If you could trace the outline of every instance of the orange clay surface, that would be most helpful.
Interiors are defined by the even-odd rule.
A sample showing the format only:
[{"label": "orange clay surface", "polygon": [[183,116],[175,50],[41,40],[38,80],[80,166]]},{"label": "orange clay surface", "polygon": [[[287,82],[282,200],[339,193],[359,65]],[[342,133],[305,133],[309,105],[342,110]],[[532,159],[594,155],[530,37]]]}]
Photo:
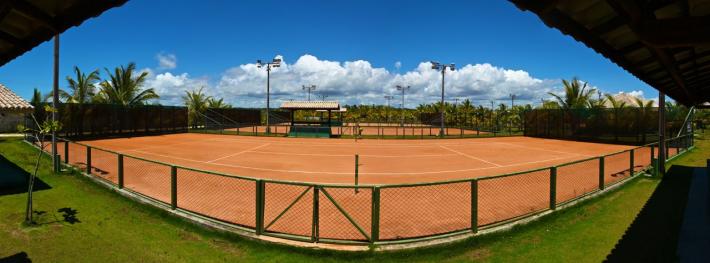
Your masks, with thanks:
[{"label": "orange clay surface", "polygon": [[[360,127],[362,131],[361,135],[370,136],[402,136],[403,134],[410,137],[425,136],[437,136],[440,130],[438,126],[418,125],[409,125],[402,127],[392,124],[361,123]],[[467,136],[478,135],[485,135],[490,133],[483,131],[477,131],[473,129],[463,129],[446,127],[444,132],[448,136],[458,136],[463,135]],[[224,129],[232,133],[252,133],[256,132],[265,134],[267,127],[262,125],[260,126],[247,126],[238,128],[232,128]],[[350,136],[354,135],[356,125],[351,123],[346,126],[338,127],[331,127],[331,131],[333,135],[343,135]],[[289,131],[291,126],[285,125],[272,125],[270,133],[286,135]],[[505,129],[502,133],[507,133]]]},{"label": "orange clay surface", "polygon": [[242,176],[304,182],[353,184],[355,168],[355,154],[359,155],[359,179],[361,184],[392,184],[430,182],[486,176],[529,170],[620,151],[632,148],[627,146],[520,137],[429,140],[324,139],[263,137],[197,134],[192,133],[167,135],[83,141],[89,145],[115,151],[125,154],[184,166]]},{"label": "orange clay surface", "polygon": [[[170,167],[129,157],[135,156],[182,166],[248,177],[314,183],[354,184],[355,154],[359,154],[359,184],[381,184],[379,207],[379,240],[393,240],[434,235],[471,228],[472,182],[464,182],[403,187],[391,185],[483,177],[546,167],[630,149],[626,146],[519,137],[464,139],[388,140],[319,139],[217,135],[187,133],[181,134],[83,141],[88,145],[124,153],[124,184],[126,188],[164,202],[170,203]],[[265,182],[264,227],[266,233],[283,233],[308,237],[315,235],[312,223],[314,198],[318,200],[318,238],[366,241],[371,232],[372,188],[341,188],[322,186],[317,193],[312,186]],[[220,220],[252,228],[255,224],[256,183],[252,180],[237,179],[177,168],[177,206]],[[550,204],[550,169],[477,181],[477,222],[480,227],[547,209]],[[598,158],[557,168],[555,203],[560,203],[599,189],[600,169]],[[606,157],[604,161],[603,181],[606,186],[630,176],[630,153],[626,152]],[[91,149],[92,173],[117,184],[117,155],[98,149]],[[76,144],[69,144],[69,163],[79,167],[86,166],[86,148]],[[635,149],[633,168],[637,171],[650,164],[650,147]],[[350,215],[351,222],[342,211]]]}]

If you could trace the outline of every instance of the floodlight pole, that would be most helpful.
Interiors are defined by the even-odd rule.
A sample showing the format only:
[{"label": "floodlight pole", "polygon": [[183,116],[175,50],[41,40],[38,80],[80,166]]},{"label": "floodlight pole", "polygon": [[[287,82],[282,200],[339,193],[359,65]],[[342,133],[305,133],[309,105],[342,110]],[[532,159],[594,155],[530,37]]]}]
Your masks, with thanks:
[{"label": "floodlight pole", "polygon": [[[511,116],[514,112],[514,102],[516,95],[514,94],[510,94],[511,100],[511,107],[510,112],[511,110]],[[511,117],[509,120],[509,133],[511,133],[512,135],[513,120]]]},{"label": "floodlight pole", "polygon": [[310,86],[303,85],[302,88],[303,90],[307,90],[308,94],[308,101],[310,101],[310,96],[312,91],[316,89],[316,85],[308,85]]},{"label": "floodlight pole", "polygon": [[385,98],[387,102],[386,115],[387,123],[389,123],[389,115],[390,101],[395,97],[390,95],[385,95],[384,98]]},{"label": "floodlight pole", "polygon": [[[55,110],[52,113],[52,121],[57,121],[57,115],[59,100],[59,93],[58,89],[59,81],[59,47],[60,43],[59,36],[58,32],[54,37],[54,54],[53,77],[53,101],[52,105]],[[60,166],[58,158],[56,131],[52,130],[52,159],[53,169],[54,173],[59,172],[59,166]],[[38,129],[42,129],[39,126]]]},{"label": "floodlight pole", "polygon": [[458,126],[459,116],[457,107],[459,99],[460,98],[456,97],[454,99],[454,121]]},{"label": "floodlight pole", "polygon": [[270,122],[269,118],[270,112],[270,70],[271,70],[270,66],[267,66],[267,98],[266,117],[266,126],[267,124],[266,133],[269,134],[270,132]]},{"label": "floodlight pole", "polygon": [[455,69],[455,64],[451,63],[452,64],[442,64],[438,62],[431,61],[432,69],[441,70],[442,77],[441,88],[441,110],[440,115],[441,113],[441,118],[440,137],[443,138],[445,134],[445,113],[444,115],[445,109],[445,72],[447,67],[449,70],[454,71]]},{"label": "floodlight pole", "polygon": [[405,91],[411,88],[411,86],[404,86],[398,85],[396,86],[397,90],[401,91],[401,95],[402,101],[400,106],[401,118],[401,127],[404,127],[404,122],[405,118],[404,111],[405,95]]},{"label": "floodlight pole", "polygon": [[658,158],[657,162],[658,166],[657,169],[659,175],[662,176],[665,174],[666,146],[665,139],[665,94],[659,91],[659,101],[658,105],[659,109],[658,121],[659,121],[658,131],[659,135],[658,150]]},{"label": "floodlight pole", "polygon": [[266,133],[270,135],[270,123],[269,119],[270,111],[270,72],[272,67],[279,67],[281,62],[281,58],[275,58],[271,61],[273,62],[262,63],[262,61],[261,60],[257,60],[257,67],[260,68],[265,65],[266,66],[267,76],[267,88],[266,109]]}]

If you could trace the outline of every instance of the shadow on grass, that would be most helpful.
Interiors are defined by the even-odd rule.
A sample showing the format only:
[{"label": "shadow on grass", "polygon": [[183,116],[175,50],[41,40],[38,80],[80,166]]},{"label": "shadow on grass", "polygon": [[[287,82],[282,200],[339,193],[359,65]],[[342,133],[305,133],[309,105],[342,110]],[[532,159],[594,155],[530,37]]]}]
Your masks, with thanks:
[{"label": "shadow on grass", "polygon": [[606,259],[609,262],[677,262],[677,245],[687,200],[694,167],[674,165],[669,170],[645,205]]},{"label": "shadow on grass", "polygon": [[27,253],[25,252],[20,252],[18,253],[7,257],[1,258],[0,259],[0,263],[19,263],[32,262]]},{"label": "shadow on grass", "polygon": [[[28,181],[31,174],[7,159],[4,156],[0,155],[0,196],[7,195],[26,193],[28,188]],[[34,192],[38,191],[50,189],[52,188],[50,186],[38,178],[35,178]]]}]

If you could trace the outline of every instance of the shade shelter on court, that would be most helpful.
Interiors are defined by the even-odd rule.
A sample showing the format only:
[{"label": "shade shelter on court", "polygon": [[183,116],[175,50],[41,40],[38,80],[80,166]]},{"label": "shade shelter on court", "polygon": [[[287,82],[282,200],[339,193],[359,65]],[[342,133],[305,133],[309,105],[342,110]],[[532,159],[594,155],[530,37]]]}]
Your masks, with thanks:
[{"label": "shade shelter on court", "polygon": [[[282,103],[280,109],[285,109],[290,111],[290,125],[289,136],[296,137],[332,137],[332,131],[331,127],[333,127],[332,114],[335,110],[337,113],[341,109],[338,101],[287,101]],[[296,111],[327,111],[327,119],[309,120],[296,120]]]}]

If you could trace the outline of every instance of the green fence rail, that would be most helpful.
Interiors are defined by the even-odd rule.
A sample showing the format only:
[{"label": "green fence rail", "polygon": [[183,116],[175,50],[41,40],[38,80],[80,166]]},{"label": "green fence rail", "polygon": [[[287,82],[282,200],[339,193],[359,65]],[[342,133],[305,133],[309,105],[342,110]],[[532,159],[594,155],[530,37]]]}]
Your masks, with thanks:
[{"label": "green fence rail", "polygon": [[[411,242],[473,233],[552,210],[625,181],[651,168],[658,154],[658,142],[623,151],[533,170],[499,175],[439,182],[387,185],[316,184],[312,183],[273,180],[232,175],[187,167],[143,158],[63,139],[58,144],[64,162],[119,189],[125,190],[163,204],[170,209],[183,211],[221,222],[256,234],[309,242],[356,244],[387,244]],[[672,158],[690,149],[694,145],[691,134],[666,140],[668,157]]]}]

